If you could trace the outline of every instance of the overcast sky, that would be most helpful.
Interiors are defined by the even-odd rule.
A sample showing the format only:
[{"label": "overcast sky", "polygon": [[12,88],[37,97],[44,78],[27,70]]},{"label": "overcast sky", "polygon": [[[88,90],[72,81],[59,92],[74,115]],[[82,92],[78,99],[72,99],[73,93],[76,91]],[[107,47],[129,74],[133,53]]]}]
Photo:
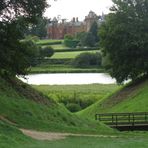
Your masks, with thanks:
[{"label": "overcast sky", "polygon": [[79,20],[84,20],[84,17],[88,14],[90,10],[94,11],[97,15],[101,15],[103,13],[101,12],[108,13],[109,11],[109,9],[112,4],[112,1],[110,0],[59,0],[55,1],[51,0],[47,0],[51,6],[51,7],[46,10],[45,15],[46,17],[50,18],[57,17],[59,15],[62,17],[60,18],[65,18],[71,20],[73,16],[74,17],[79,17]]}]

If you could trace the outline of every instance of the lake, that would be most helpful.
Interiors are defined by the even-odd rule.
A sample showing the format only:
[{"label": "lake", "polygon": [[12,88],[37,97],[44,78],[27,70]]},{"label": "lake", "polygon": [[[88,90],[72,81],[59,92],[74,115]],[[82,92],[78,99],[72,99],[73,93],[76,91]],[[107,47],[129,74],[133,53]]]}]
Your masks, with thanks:
[{"label": "lake", "polygon": [[53,73],[55,74],[35,74],[27,75],[26,78],[28,79],[24,79],[20,77],[19,77],[22,81],[28,83],[28,84],[41,85],[66,85],[83,84],[92,84],[96,83],[103,84],[111,84],[116,83],[116,80],[112,78],[111,77],[109,74],[103,73],[59,73],[61,74],[57,73],[58,74]]}]

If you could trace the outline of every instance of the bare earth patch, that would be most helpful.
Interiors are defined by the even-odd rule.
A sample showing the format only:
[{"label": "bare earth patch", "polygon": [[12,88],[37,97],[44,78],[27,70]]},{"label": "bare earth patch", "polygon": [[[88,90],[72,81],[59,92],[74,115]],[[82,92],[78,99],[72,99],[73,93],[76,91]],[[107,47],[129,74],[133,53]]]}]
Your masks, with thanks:
[{"label": "bare earth patch", "polygon": [[62,133],[46,132],[42,132],[30,130],[24,129],[20,129],[23,133],[25,135],[32,137],[33,139],[42,140],[51,140],[49,141],[56,140],[64,139],[68,136],[76,136],[80,137],[78,136],[85,137],[101,137],[108,138],[106,137],[115,138],[118,136],[114,136],[100,135],[96,135],[80,134],[66,133]]}]

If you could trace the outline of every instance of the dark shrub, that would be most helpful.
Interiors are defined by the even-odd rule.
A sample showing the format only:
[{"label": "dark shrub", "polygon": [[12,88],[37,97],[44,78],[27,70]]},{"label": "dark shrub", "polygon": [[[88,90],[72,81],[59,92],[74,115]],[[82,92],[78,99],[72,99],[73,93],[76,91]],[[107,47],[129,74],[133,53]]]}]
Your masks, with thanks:
[{"label": "dark shrub", "polygon": [[64,36],[64,42],[65,46],[74,48],[78,45],[79,41],[79,40],[73,38],[75,37],[72,36],[67,34],[67,35]]},{"label": "dark shrub", "polygon": [[74,67],[83,68],[89,67],[92,66],[101,66],[102,57],[100,53],[99,52],[93,53],[87,52],[83,52],[85,53],[82,53],[75,58],[72,63]]},{"label": "dark shrub", "polygon": [[43,57],[51,57],[54,53],[54,49],[52,47],[48,46],[47,48],[47,46],[45,47],[40,49],[40,56]]},{"label": "dark shrub", "polygon": [[69,111],[74,112],[80,111],[81,109],[80,105],[78,104],[72,103],[70,103],[66,105],[66,107]]},{"label": "dark shrub", "polygon": [[74,48],[78,45],[79,41],[77,40],[65,39],[64,42],[65,46],[69,47]]},{"label": "dark shrub", "polygon": [[93,33],[88,32],[87,33],[86,32],[84,36],[80,41],[80,42],[82,46],[93,47],[95,46],[95,39],[93,35],[91,34]]}]

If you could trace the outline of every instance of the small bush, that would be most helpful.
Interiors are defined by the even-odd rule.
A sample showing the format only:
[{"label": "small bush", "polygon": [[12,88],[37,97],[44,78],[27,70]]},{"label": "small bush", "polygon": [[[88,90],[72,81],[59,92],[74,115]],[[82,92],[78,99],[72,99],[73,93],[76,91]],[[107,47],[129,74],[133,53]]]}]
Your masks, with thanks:
[{"label": "small bush", "polygon": [[69,111],[73,112],[77,112],[81,110],[81,108],[79,104],[71,103],[70,103],[66,105],[66,107]]},{"label": "small bush", "polygon": [[73,38],[73,36],[67,34],[67,35],[64,36],[64,42],[65,46],[69,47],[74,48],[78,45],[79,41]]},{"label": "small bush", "polygon": [[51,57],[54,53],[54,49],[53,48],[48,46],[47,48],[47,46],[45,47],[40,49],[40,56],[43,57]]},{"label": "small bush", "polygon": [[79,41],[77,40],[65,39],[64,42],[65,46],[69,47],[74,48],[78,45]]},{"label": "small bush", "polygon": [[81,38],[80,42],[81,46],[94,47],[95,45],[95,38],[91,32],[85,32],[83,37]]},{"label": "small bush", "polygon": [[64,105],[68,110],[72,112],[76,112],[86,108],[87,107],[91,105],[97,101],[98,99],[91,95],[90,97],[90,95],[86,95],[82,97],[75,93],[73,95],[71,94],[62,94],[61,92],[61,94],[57,96],[57,102],[64,104]]},{"label": "small bush", "polygon": [[93,104],[97,101],[91,98],[88,98],[84,100],[80,100],[80,105],[82,109],[84,109]]},{"label": "small bush", "polygon": [[100,53],[96,52],[97,53],[84,52],[86,53],[82,53],[77,56],[73,61],[72,63],[74,67],[81,68],[83,68],[93,66],[101,66],[102,61],[102,57]]}]

